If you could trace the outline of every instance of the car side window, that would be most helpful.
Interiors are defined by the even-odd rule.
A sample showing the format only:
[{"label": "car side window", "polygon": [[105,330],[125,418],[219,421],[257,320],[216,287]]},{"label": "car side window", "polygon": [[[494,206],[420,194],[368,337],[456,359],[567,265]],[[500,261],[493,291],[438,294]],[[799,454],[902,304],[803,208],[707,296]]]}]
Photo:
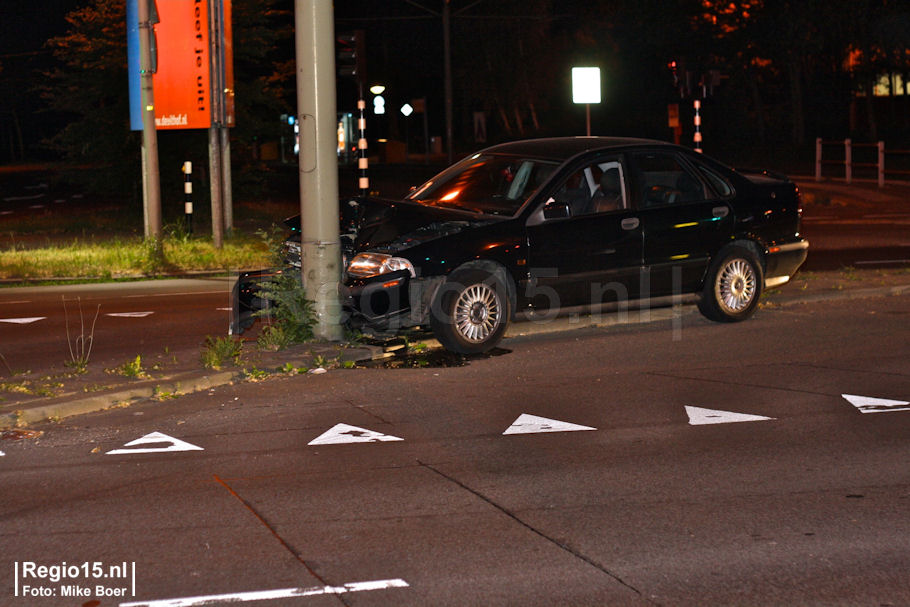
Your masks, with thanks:
[{"label": "car side window", "polygon": [[568,206],[570,217],[614,211],[627,208],[627,196],[622,163],[614,158],[607,159],[601,158],[572,172],[558,188],[553,198],[557,204]]},{"label": "car side window", "polygon": [[729,198],[734,194],[734,190],[729,181],[712,169],[702,164],[696,164],[697,168],[702,175],[708,182],[711,187],[719,198]]},{"label": "car side window", "polygon": [[691,202],[702,201],[706,199],[704,183],[686,167],[682,165],[674,154],[649,152],[636,155],[636,164],[638,172],[638,182],[641,189],[641,207],[646,208]]}]

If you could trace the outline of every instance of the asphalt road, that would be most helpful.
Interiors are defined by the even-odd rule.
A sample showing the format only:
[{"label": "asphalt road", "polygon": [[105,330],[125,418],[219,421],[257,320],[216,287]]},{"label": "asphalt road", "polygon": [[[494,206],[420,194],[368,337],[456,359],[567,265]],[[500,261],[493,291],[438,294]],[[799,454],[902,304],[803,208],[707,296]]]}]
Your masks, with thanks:
[{"label": "asphalt road", "polygon": [[[0,440],[0,605],[166,604],[223,604],[229,597],[256,605],[910,605],[910,470],[910,382],[907,296],[763,309],[749,322],[719,326],[690,313],[675,321],[511,339],[508,352],[455,368],[344,370],[220,388],[201,394],[79,417],[48,427],[39,439]],[[107,577],[91,580],[81,573],[52,583],[36,567],[97,562]],[[61,597],[65,587],[126,588],[125,598]],[[57,593],[54,598],[14,597],[26,585]]]},{"label": "asphalt road", "polygon": [[173,352],[191,352],[198,356],[206,335],[227,336],[230,320],[232,278],[205,278],[134,282],[0,289],[0,351],[14,370],[60,371],[71,358],[70,345],[75,350],[90,341],[92,363],[102,368],[115,366],[139,356],[148,363],[171,356]]}]

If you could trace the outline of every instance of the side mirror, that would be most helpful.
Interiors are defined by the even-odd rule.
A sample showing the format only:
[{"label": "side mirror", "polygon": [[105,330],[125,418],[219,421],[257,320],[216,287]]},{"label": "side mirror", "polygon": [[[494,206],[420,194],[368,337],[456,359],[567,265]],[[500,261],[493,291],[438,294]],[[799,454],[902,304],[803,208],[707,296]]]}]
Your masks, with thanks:
[{"label": "side mirror", "polygon": [[545,204],[543,208],[543,215],[546,220],[557,219],[562,219],[569,218],[571,214],[570,208],[568,203],[558,201],[551,197]]}]

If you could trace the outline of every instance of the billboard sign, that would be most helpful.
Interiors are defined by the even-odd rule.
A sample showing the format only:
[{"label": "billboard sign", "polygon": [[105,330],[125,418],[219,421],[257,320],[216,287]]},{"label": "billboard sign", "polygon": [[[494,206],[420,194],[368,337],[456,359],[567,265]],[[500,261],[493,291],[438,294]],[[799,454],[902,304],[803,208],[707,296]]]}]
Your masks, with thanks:
[{"label": "billboard sign", "polygon": [[[159,22],[153,27],[157,43],[157,70],[153,76],[156,126],[158,130],[175,129],[206,129],[212,126],[213,119],[211,43],[210,36],[210,0],[156,0]],[[131,130],[142,130],[140,91],[140,72],[138,22],[138,0],[127,0],[128,50]],[[218,28],[225,33],[224,58],[219,63],[226,66],[224,80],[230,108],[229,119],[223,121],[227,127],[233,125],[233,81],[230,36],[230,0],[226,0],[224,14],[226,27]]]}]

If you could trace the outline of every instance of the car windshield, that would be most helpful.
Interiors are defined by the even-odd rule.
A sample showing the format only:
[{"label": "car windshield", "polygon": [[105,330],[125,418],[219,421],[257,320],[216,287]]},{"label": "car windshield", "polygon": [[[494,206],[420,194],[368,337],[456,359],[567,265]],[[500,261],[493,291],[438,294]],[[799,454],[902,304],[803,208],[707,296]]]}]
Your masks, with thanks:
[{"label": "car windshield", "polygon": [[407,199],[431,206],[439,206],[495,215],[514,215],[534,191],[548,179],[559,164],[555,162],[512,156],[476,154],[459,162],[440,173],[408,195]]}]

